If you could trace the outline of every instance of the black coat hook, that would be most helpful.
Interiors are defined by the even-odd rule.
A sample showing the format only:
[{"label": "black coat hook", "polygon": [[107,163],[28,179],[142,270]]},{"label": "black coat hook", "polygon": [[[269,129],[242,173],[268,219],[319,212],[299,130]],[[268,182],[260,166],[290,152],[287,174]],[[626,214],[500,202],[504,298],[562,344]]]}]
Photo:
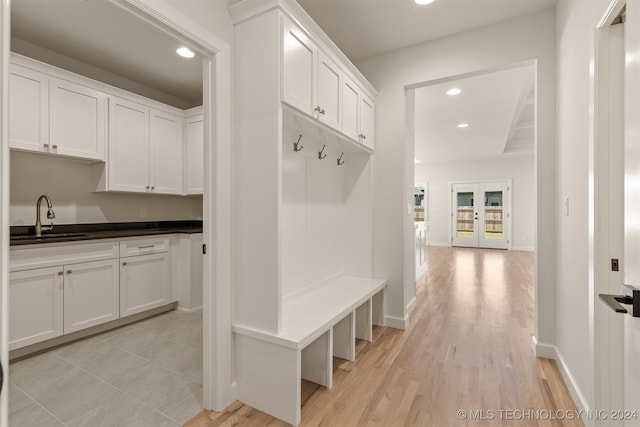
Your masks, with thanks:
[{"label": "black coat hook", "polygon": [[297,141],[293,143],[293,150],[294,152],[298,152],[302,150],[304,148],[300,143],[302,136],[302,134],[300,134]]},{"label": "black coat hook", "polygon": [[326,158],[327,156],[327,154],[323,154],[325,147],[326,149],[326,144],[324,144],[322,149],[321,150],[318,154],[318,158],[321,159],[321,160]]}]

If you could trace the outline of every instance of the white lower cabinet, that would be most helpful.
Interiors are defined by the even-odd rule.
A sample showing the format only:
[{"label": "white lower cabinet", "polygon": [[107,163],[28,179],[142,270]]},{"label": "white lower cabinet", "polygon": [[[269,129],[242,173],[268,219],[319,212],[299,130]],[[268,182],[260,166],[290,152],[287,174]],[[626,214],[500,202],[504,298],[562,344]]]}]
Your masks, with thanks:
[{"label": "white lower cabinet", "polygon": [[124,317],[167,304],[170,299],[170,269],[168,252],[121,258],[120,274],[120,316]]},{"label": "white lower cabinet", "polygon": [[119,318],[119,292],[118,259],[112,259],[61,266],[20,271],[10,273],[10,350],[67,334]]},{"label": "white lower cabinet", "polygon": [[169,237],[161,236],[111,241],[93,241],[74,244],[24,246],[12,248],[10,255],[9,296],[9,350],[14,350],[168,304],[176,300],[171,297],[171,259],[169,251]]},{"label": "white lower cabinet", "polygon": [[63,334],[63,267],[50,267],[13,272],[9,276],[9,350],[12,350],[59,336]]},{"label": "white lower cabinet", "polygon": [[119,271],[118,260],[112,259],[65,266],[64,275],[64,334],[73,332],[119,318]]}]

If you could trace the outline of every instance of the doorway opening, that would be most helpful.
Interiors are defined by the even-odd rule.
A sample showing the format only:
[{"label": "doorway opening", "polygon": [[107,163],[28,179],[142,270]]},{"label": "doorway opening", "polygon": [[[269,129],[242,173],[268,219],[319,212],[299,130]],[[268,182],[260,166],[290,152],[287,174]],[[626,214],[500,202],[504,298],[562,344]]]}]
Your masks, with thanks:
[{"label": "doorway opening", "polygon": [[[429,250],[424,258],[421,253],[424,238],[424,245],[451,247],[453,236],[464,241],[471,235],[488,246],[518,251],[534,252],[536,261],[536,296],[540,273],[536,243],[539,235],[536,231],[539,213],[537,183],[539,179],[539,166],[536,166],[538,125],[537,96],[537,60],[531,60],[498,67],[450,76],[406,86],[406,97],[408,146],[406,164],[414,157],[413,175],[406,178],[406,186],[414,190],[419,185],[428,188],[420,207],[414,205],[415,243],[416,256],[411,256],[417,280],[425,273],[428,264]],[[477,201],[482,200],[483,211],[474,211],[470,223],[457,234],[457,197],[453,197],[452,188],[453,183],[464,184],[488,184],[482,195],[476,195],[475,187],[468,190],[460,205],[478,205]],[[533,336],[537,336],[539,317],[535,317]],[[482,222],[483,233],[479,233],[473,222]]]},{"label": "doorway opening", "polygon": [[[229,84],[219,84],[230,80],[230,58],[228,45],[206,32],[182,15],[176,14],[172,8],[164,5],[148,6],[144,2],[132,1],[102,4],[112,7],[137,21],[133,28],[148,27],[188,44],[203,60],[198,72],[203,110],[202,134],[204,148],[200,160],[203,164],[203,197],[199,200],[189,202],[203,222],[203,232],[204,245],[208,244],[210,256],[204,257],[202,270],[203,282],[203,309],[199,323],[202,327],[200,359],[201,368],[200,385],[201,406],[220,410],[229,402],[230,370],[225,364],[231,361],[219,357],[215,350],[220,345],[230,348],[230,334],[224,335],[231,316],[226,316],[230,302],[227,277],[230,271],[228,257],[217,255],[228,253],[229,239],[225,232],[217,233],[219,229],[227,231],[230,227],[229,202],[230,190],[222,184],[229,181],[228,158],[230,150],[230,120],[228,116],[230,103]],[[3,359],[6,360],[8,336],[5,329],[2,335]],[[8,197],[4,197],[4,210],[9,211]],[[8,138],[1,142],[8,155]],[[115,29],[130,28],[109,22]],[[3,425],[6,420],[7,411],[2,411]],[[6,324],[7,314],[4,310],[2,324]],[[7,167],[3,172],[3,178],[7,180],[8,176]],[[2,247],[3,253],[8,254],[9,246]],[[4,287],[8,273],[3,270]],[[6,3],[3,7],[3,13],[9,11]],[[218,235],[214,241],[210,239],[214,232]],[[153,48],[140,50],[152,52]],[[9,34],[3,29],[5,38]],[[5,403],[7,392],[2,398]],[[92,38],[87,36],[83,42]]]}]

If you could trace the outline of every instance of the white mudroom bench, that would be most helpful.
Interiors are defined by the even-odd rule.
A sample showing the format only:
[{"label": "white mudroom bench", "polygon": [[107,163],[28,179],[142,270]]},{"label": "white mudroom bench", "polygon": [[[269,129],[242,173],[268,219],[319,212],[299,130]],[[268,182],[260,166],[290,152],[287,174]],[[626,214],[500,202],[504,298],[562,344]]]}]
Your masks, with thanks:
[{"label": "white mudroom bench", "polygon": [[239,399],[247,404],[295,425],[300,424],[301,412],[301,380],[305,379],[328,388],[332,388],[333,356],[354,361],[356,338],[371,341],[373,325],[382,325],[386,280],[368,279],[357,277],[343,277],[283,301],[280,332],[275,334],[237,325],[233,325],[235,356],[235,367]]}]

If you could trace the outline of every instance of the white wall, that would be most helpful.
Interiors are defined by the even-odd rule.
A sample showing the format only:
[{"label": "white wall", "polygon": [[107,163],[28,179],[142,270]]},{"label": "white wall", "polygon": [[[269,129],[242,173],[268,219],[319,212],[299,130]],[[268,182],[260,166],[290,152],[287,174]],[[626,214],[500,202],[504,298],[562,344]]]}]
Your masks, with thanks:
[{"label": "white wall", "polygon": [[513,250],[533,250],[534,246],[535,220],[534,210],[535,200],[534,160],[532,156],[454,163],[419,165],[415,166],[415,182],[419,184],[428,183],[428,223],[427,244],[449,246],[451,242],[450,222],[451,204],[451,194],[450,183],[455,182],[512,179],[511,195],[512,199],[512,209],[510,218],[512,225],[511,245]]},{"label": "white wall", "polygon": [[537,110],[538,126],[536,154],[537,222],[536,242],[537,248],[537,294],[538,310],[536,334],[539,340],[554,343],[555,323],[555,262],[555,136],[555,10],[550,10],[413,47],[362,60],[356,64],[379,92],[376,102],[376,150],[373,156],[374,187],[374,276],[389,279],[387,306],[388,315],[404,321],[413,303],[415,293],[413,260],[414,252],[414,233],[411,215],[407,213],[407,205],[412,202],[414,178],[413,173],[413,146],[409,144],[409,132],[405,86],[471,72],[493,69],[525,61],[536,60],[538,97]]},{"label": "white wall", "polygon": [[[92,193],[89,165],[75,160],[58,157],[11,151],[10,225],[33,225],[35,221],[37,199],[42,194],[47,194],[52,200],[56,217],[53,224],[97,223],[112,222],[202,219],[202,196],[167,196],[140,194]],[[45,216],[46,210],[42,208],[43,223],[49,223]],[[142,210],[146,211],[146,216],[141,215]]]},{"label": "white wall", "polygon": [[[594,57],[594,31],[610,1],[560,1],[557,12],[557,71],[558,93],[557,116],[557,196],[558,206],[556,210],[557,232],[557,245],[556,298],[560,301],[571,301],[571,304],[560,304],[556,316],[556,349],[572,379],[568,385],[578,391],[578,405],[590,405],[594,403],[595,390],[591,315],[589,279],[589,238],[591,231],[589,221],[589,192],[590,170],[589,147],[593,140],[591,65]],[[569,198],[569,215],[565,216],[560,207],[565,198]]]}]

